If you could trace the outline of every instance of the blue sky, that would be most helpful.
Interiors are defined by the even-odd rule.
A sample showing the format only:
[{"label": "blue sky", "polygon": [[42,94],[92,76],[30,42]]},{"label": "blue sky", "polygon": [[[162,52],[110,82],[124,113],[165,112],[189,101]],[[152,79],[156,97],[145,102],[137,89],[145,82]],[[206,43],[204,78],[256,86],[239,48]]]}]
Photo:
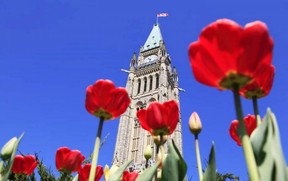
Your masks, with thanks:
[{"label": "blue sky", "polygon": [[[78,149],[87,156],[92,151],[98,124],[98,120],[89,114],[85,109],[84,104],[86,87],[101,78],[113,80],[117,86],[126,86],[127,74],[120,71],[121,68],[128,69],[133,52],[139,53],[139,47],[143,46],[156,20],[156,13],[169,12],[169,17],[159,19],[163,37],[172,60],[172,64],[177,67],[179,76],[179,86],[187,91],[180,94],[181,113],[183,125],[183,137],[184,157],[188,165],[188,176],[198,181],[193,137],[188,130],[188,121],[190,114],[194,111],[198,112],[203,124],[203,130],[200,136],[200,147],[202,160],[208,159],[211,142],[215,141],[217,168],[219,172],[224,173],[228,172],[240,176],[240,180],[247,180],[247,173],[241,147],[238,147],[228,134],[230,123],[236,116],[234,109],[233,98],[231,91],[219,91],[196,82],[191,71],[187,54],[188,45],[197,39],[202,28],[214,21],[221,18],[229,18],[243,25],[252,21],[259,20],[266,22],[275,43],[274,49],[273,62],[276,68],[276,74],[273,88],[269,96],[259,100],[261,117],[263,117],[268,106],[276,114],[281,134],[283,149],[287,159],[288,155],[287,109],[288,103],[287,70],[288,25],[286,21],[288,2],[248,1],[235,2],[229,1],[210,1],[196,2],[185,0],[180,2],[155,0],[139,1],[132,0],[122,1],[101,1],[41,0],[15,1],[1,0],[0,6],[0,146],[13,137],[26,132],[19,149],[24,154],[37,152],[47,165],[55,170],[55,151],[62,146],[67,146],[72,149]],[[100,153],[99,163],[103,165],[110,165],[112,160],[119,120],[105,122],[102,135],[110,134]],[[243,99],[245,115],[252,112],[252,102]]]}]

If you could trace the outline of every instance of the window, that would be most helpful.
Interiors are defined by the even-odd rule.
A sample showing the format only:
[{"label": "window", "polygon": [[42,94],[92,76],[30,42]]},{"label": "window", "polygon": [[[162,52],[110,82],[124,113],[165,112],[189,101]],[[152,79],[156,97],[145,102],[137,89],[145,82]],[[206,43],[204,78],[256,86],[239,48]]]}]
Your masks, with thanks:
[{"label": "window", "polygon": [[139,94],[141,89],[141,80],[139,78],[138,83],[138,89],[137,93]]},{"label": "window", "polygon": [[132,147],[132,151],[131,160],[132,158],[134,162],[137,162],[138,147],[139,145],[140,136],[141,126],[138,120],[139,119],[134,119],[134,125],[133,134]]},{"label": "window", "polygon": [[151,147],[151,135],[149,133],[147,136],[147,146],[150,145]]},{"label": "window", "polygon": [[144,104],[140,101],[138,101],[135,106],[137,111],[139,111],[139,110],[144,108]]},{"label": "window", "polygon": [[156,74],[156,89],[159,88],[159,74]]},{"label": "window", "polygon": [[149,90],[152,90],[153,81],[153,77],[151,75],[150,78],[150,85]]},{"label": "window", "polygon": [[146,92],[147,84],[147,78],[145,76],[144,81],[144,92]]}]

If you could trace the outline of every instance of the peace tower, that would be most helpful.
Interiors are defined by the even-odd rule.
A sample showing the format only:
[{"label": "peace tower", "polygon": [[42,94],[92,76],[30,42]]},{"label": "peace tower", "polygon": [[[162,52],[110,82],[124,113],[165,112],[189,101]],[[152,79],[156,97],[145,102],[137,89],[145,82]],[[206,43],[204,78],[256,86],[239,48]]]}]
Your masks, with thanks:
[{"label": "peace tower", "polygon": [[[139,109],[147,108],[151,102],[155,101],[162,102],[169,100],[176,100],[179,104],[179,98],[178,75],[175,67],[172,68],[171,59],[167,51],[161,32],[159,24],[157,22],[153,27],[143,47],[141,47],[138,56],[134,53],[130,62],[130,67],[129,71],[125,71],[128,73],[128,79],[126,84],[126,88],[131,99],[130,105],[120,119],[117,138],[114,153],[113,164],[120,165],[133,158],[133,169],[139,171],[145,164],[144,151],[148,145],[151,145],[153,151],[153,155],[149,164],[153,164],[155,158],[156,146],[153,141],[153,136],[147,131],[141,128],[141,126],[137,118],[136,114]],[[172,138],[182,154],[182,139],[181,116],[180,118],[177,127],[173,134],[169,136],[168,140],[165,145],[166,148],[168,143]]]}]

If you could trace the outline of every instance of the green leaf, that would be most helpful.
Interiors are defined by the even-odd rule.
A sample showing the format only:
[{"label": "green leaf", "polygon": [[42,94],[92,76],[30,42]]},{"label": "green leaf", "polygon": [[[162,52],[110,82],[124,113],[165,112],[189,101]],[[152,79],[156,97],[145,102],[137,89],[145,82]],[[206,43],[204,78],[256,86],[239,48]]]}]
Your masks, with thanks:
[{"label": "green leaf", "polygon": [[22,133],[19,138],[18,138],[16,143],[15,144],[13,151],[10,158],[8,162],[7,168],[4,174],[2,179],[5,181],[6,180],[8,180],[11,170],[12,166],[14,162],[14,160],[18,147],[19,144],[21,140],[24,135],[24,133]]},{"label": "green leaf", "polygon": [[2,172],[2,170],[4,163],[2,160],[0,163],[0,175]]},{"label": "green leaf", "polygon": [[164,161],[162,169],[162,180],[167,181],[183,181],[184,177],[185,178],[187,170],[187,166],[185,162],[175,144],[173,140],[172,141],[172,145],[171,142],[168,146],[168,151],[167,156]]},{"label": "green leaf", "polygon": [[148,168],[145,170],[144,171],[142,174],[137,177],[136,181],[143,181],[152,180],[152,179],[157,171],[158,165],[159,167],[160,162],[156,163],[152,166],[153,167]]},{"label": "green leaf", "polygon": [[288,176],[285,159],[283,153],[280,138],[279,131],[275,115],[271,111],[268,107],[264,120],[253,132],[251,136],[251,141],[260,177],[260,180],[288,180]]},{"label": "green leaf", "polygon": [[216,167],[215,156],[215,152],[214,143],[212,143],[212,145],[209,156],[209,161],[207,166],[203,177],[203,181],[216,181]]},{"label": "green leaf", "polygon": [[109,177],[108,181],[121,181],[124,170],[129,166],[132,161],[133,160],[130,160],[126,162],[114,172],[114,174],[110,176]]}]

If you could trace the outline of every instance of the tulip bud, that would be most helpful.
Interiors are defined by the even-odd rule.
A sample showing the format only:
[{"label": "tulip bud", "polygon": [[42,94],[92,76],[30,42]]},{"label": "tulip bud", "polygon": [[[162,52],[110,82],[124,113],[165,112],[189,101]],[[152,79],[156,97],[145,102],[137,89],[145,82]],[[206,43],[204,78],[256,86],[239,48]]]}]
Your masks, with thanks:
[{"label": "tulip bud", "polygon": [[105,165],[104,170],[104,180],[107,181],[108,181],[109,175],[110,177],[109,170],[109,166],[107,165]]},{"label": "tulip bud", "polygon": [[[154,142],[157,146],[160,146],[161,145],[160,140],[161,142],[160,137],[161,136],[153,136]],[[166,143],[166,142],[168,138],[168,136],[167,135],[163,135],[162,137],[163,141],[162,139],[163,143],[162,144]]]},{"label": "tulip bud", "polygon": [[109,170],[109,166],[107,165],[105,165],[104,170],[104,180],[107,181],[109,180],[110,175],[112,175],[117,171],[119,167],[117,165],[113,164]]},{"label": "tulip bud", "polygon": [[11,155],[13,152],[15,145],[17,141],[17,139],[18,138],[14,137],[8,141],[2,148],[1,153],[1,157],[4,161],[5,160],[9,159]]},{"label": "tulip bud", "polygon": [[197,113],[195,112],[193,112],[190,117],[189,120],[189,127],[191,132],[196,136],[201,132],[202,128],[201,120],[200,119]]},{"label": "tulip bud", "polygon": [[158,169],[157,172],[157,181],[161,181],[162,179],[162,169]]},{"label": "tulip bud", "polygon": [[151,145],[147,145],[147,146],[144,152],[144,156],[146,160],[149,160],[152,156],[152,150]]}]

